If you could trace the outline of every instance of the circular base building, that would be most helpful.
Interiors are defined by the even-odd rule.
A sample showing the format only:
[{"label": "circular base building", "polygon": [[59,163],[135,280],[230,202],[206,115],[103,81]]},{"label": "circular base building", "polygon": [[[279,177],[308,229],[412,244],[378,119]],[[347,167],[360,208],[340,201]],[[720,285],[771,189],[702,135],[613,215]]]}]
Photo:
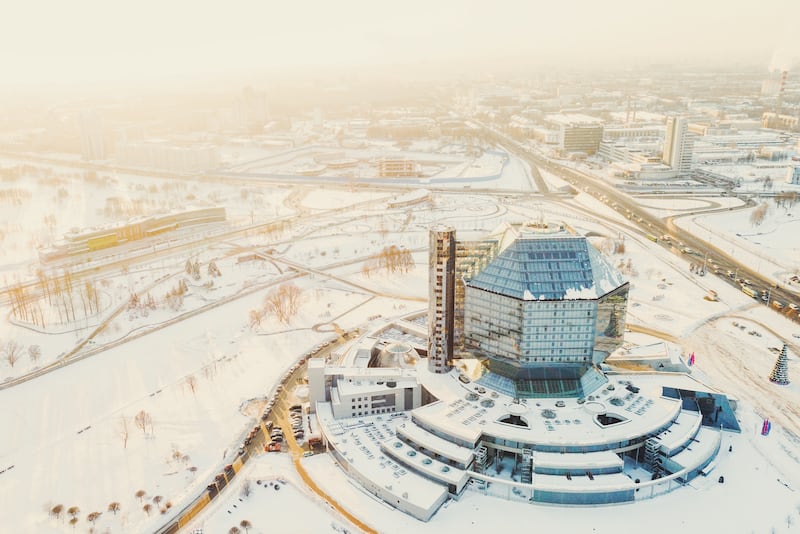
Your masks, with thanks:
[{"label": "circular base building", "polygon": [[[420,349],[428,345],[427,358],[419,358],[414,368],[369,368],[369,358],[343,357],[345,364],[331,367],[313,359],[309,364],[310,399],[329,451],[360,486],[393,506],[426,521],[444,501],[470,489],[507,499],[538,503],[588,505],[628,502],[660,495],[712,470],[724,430],[740,431],[727,397],[696,382],[686,373],[627,373],[602,363],[622,343],[629,284],[587,240],[555,225],[526,225],[487,246],[491,260],[460,262],[459,250],[481,250],[481,246],[437,248],[439,267],[432,269],[436,289],[464,286],[463,313],[463,349],[453,358],[449,299],[431,299],[427,322],[422,314],[397,320],[391,327],[377,326],[349,349],[354,354],[379,353],[392,340],[382,340],[379,333],[403,331],[404,340]],[[459,273],[458,264],[470,264],[469,276]],[[425,323],[436,325],[435,336],[429,334]],[[432,237],[432,243],[444,242],[439,233]],[[448,228],[447,240],[456,237]]]}]

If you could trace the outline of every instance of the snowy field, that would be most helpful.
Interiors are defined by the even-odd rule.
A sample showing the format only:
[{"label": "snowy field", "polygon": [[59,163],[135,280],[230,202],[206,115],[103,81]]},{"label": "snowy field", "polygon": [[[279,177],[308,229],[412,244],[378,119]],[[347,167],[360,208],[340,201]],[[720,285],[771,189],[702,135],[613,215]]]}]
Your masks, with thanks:
[{"label": "snowy field", "polygon": [[[498,525],[518,526],[520,514],[530,514],[545,531],[582,532],[630,532],[632,524],[656,532],[790,532],[799,525],[800,462],[800,387],[775,387],[765,379],[777,355],[770,349],[790,340],[790,376],[798,380],[796,326],[715,277],[698,277],[688,271],[688,262],[630,231],[628,221],[590,195],[580,194],[575,202],[528,200],[508,204],[477,193],[435,194],[431,202],[390,210],[386,201],[396,195],[334,188],[297,190],[267,188],[261,193],[199,182],[186,187],[205,199],[218,189],[217,201],[247,219],[250,198],[263,198],[265,209],[251,215],[262,220],[301,212],[307,216],[272,235],[248,235],[196,256],[204,268],[178,308],[105,316],[129,294],[166,275],[184,277],[185,255],[140,266],[126,274],[110,273],[105,307],[97,316],[74,323],[74,329],[54,335],[3,322],[0,340],[41,345],[42,356],[36,364],[25,354],[15,367],[0,359],[0,379],[17,376],[55,360],[86,337],[93,323],[109,320],[92,347],[105,350],[19,385],[0,390],[0,426],[12,430],[0,434],[0,493],[4,498],[0,519],[3,531],[52,533],[77,531],[144,532],[155,530],[199,493],[220,468],[231,461],[242,438],[253,425],[260,404],[299,356],[330,336],[333,323],[344,329],[357,327],[376,314],[391,316],[426,307],[428,226],[438,221],[453,224],[460,230],[490,231],[502,222],[542,217],[561,219],[580,232],[593,232],[592,244],[610,254],[613,239],[624,239],[625,253],[610,256],[632,283],[628,323],[675,337],[685,350],[697,353],[697,373],[707,382],[739,400],[743,434],[724,438],[734,453],[724,452],[714,474],[671,494],[633,505],[580,509],[515,504],[469,491],[424,525],[355,489],[324,454],[302,460],[317,482],[341,504],[379,531],[478,531]],[[242,473],[257,489],[244,501],[234,487],[201,518],[208,532],[225,532],[245,518],[253,524],[252,532],[323,532],[355,529],[307,492],[282,454],[248,463]],[[56,211],[56,235],[67,225],[109,220],[85,206],[92,191],[73,176],[75,190]],[[263,308],[266,296],[289,279],[302,295],[295,313],[285,322],[268,313],[255,325],[251,312]],[[3,261],[25,263],[27,244],[48,233],[43,221],[30,220],[29,230],[3,214],[13,254]],[[390,244],[411,251],[412,266],[404,272],[363,271],[371,258]],[[797,247],[787,218],[765,219],[788,243],[788,258]],[[273,248],[269,261],[237,264],[238,254]],[[58,504],[80,507],[75,530],[65,512],[56,518],[47,512]],[[734,211],[719,227],[749,224],[746,213]],[[778,423],[768,438],[756,434],[763,415]],[[502,181],[510,190],[530,181],[521,171]],[[211,258],[218,258],[222,277],[213,278],[204,270]],[[41,181],[20,179],[16,186],[35,192]],[[147,196],[148,185],[117,194]],[[696,200],[671,208],[679,211],[696,209]],[[171,279],[155,293],[160,299],[175,282]],[[161,206],[159,186],[147,205]],[[718,303],[703,299],[711,288],[719,294]],[[102,512],[94,526],[86,522],[90,512]],[[140,428],[134,418],[142,412],[149,423]],[[118,513],[107,510],[112,501],[121,505]],[[302,521],[287,510],[303,509]],[[639,342],[647,337],[632,333],[630,339]]]},{"label": "snowy field", "polygon": [[[766,211],[763,221],[757,224],[752,223],[753,213],[758,207],[747,208],[740,211],[700,215],[676,219],[677,224],[701,238],[714,243],[717,248],[746,263],[762,275],[782,284],[787,284],[789,275],[800,273],[800,205],[785,208],[776,206],[772,201],[765,201]],[[800,285],[796,289],[800,291]]]},{"label": "snowy field", "polygon": [[[224,533],[234,526],[241,528],[242,520],[251,524],[250,531],[254,534],[280,533],[308,533],[342,532],[345,528],[351,532],[357,532],[356,528],[339,517],[328,504],[305,487],[286,454],[268,454],[248,463],[227,492],[229,498],[216,499],[199,518],[188,525],[185,530],[189,532],[194,528],[202,527],[208,533]],[[249,491],[243,491],[243,487],[249,487]]]}]

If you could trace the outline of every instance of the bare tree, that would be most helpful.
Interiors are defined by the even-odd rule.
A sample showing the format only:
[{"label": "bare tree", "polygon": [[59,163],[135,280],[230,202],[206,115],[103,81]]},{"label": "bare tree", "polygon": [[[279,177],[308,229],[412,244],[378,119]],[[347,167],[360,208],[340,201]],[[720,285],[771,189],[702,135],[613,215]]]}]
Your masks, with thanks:
[{"label": "bare tree", "polygon": [[182,279],[178,284],[165,295],[164,299],[167,306],[174,311],[178,311],[182,305],[184,300],[184,296],[188,290],[188,287]]},{"label": "bare tree", "polygon": [[163,496],[159,495],[157,495],[152,498],[153,504],[154,502],[156,506],[160,506],[159,505],[163,499]]},{"label": "bare tree", "polygon": [[108,511],[110,511],[115,515],[119,512],[121,507],[119,502],[113,502],[108,505]]},{"label": "bare tree", "polygon": [[196,376],[192,375],[188,375],[185,380],[186,384],[190,389],[193,395],[193,397],[196,393],[197,386],[198,384]]},{"label": "bare tree", "polygon": [[250,528],[252,528],[252,524],[249,520],[245,519],[243,519],[240,523],[240,527],[244,528],[246,533],[248,533]]},{"label": "bare tree", "polygon": [[213,380],[216,374],[216,363],[215,361],[203,367],[203,373],[206,379],[210,381]]},{"label": "bare tree", "polygon": [[50,509],[50,515],[54,515],[57,519],[60,518],[60,517],[64,510],[64,506],[61,504],[57,504]]},{"label": "bare tree", "polygon": [[152,505],[149,503],[147,503],[143,505],[143,511],[149,516],[152,509]]},{"label": "bare tree", "polygon": [[795,205],[798,199],[798,194],[795,190],[790,192],[781,192],[774,195],[773,200],[777,206],[782,207],[787,211]]},{"label": "bare tree", "polygon": [[146,493],[144,490],[139,490],[135,493],[135,497],[138,498],[139,502],[141,503]]},{"label": "bare tree", "polygon": [[76,506],[72,506],[68,508],[67,513],[75,519],[80,512],[80,508]]},{"label": "bare tree", "polygon": [[768,204],[765,202],[763,202],[753,210],[750,217],[750,221],[753,226],[758,226],[762,224],[765,218],[768,211]]},{"label": "bare tree", "polygon": [[148,425],[151,429],[152,434],[152,418],[148,412],[142,410],[135,416],[134,421],[136,427],[140,429],[146,434]]},{"label": "bare tree", "polygon": [[73,527],[73,532],[74,530],[76,525],[78,521],[79,521],[77,517],[73,516],[70,520],[69,522],[72,527]]},{"label": "bare tree", "polygon": [[28,354],[32,362],[35,364],[41,356],[41,349],[39,345],[34,344],[28,347]]},{"label": "bare tree", "polygon": [[5,358],[9,365],[13,368],[16,362],[18,361],[22,351],[22,345],[14,340],[8,340],[3,348]]},{"label": "bare tree", "polygon": [[93,524],[94,525],[97,519],[101,516],[101,512],[93,512],[87,515],[87,521]]},{"label": "bare tree", "polygon": [[128,422],[127,418],[123,415],[121,415],[119,425],[119,434],[123,441],[123,448],[127,449],[127,443],[129,436]]},{"label": "bare tree", "polygon": [[288,323],[298,310],[301,293],[300,289],[292,283],[284,283],[278,288],[267,295],[264,302],[266,309],[273,312],[281,322]]},{"label": "bare tree", "polygon": [[260,310],[254,309],[249,311],[248,315],[249,323],[250,328],[253,329],[257,326],[261,327],[261,323],[263,318],[263,312]]},{"label": "bare tree", "polygon": [[236,526],[234,526],[229,529],[228,534],[240,534],[241,530]]}]

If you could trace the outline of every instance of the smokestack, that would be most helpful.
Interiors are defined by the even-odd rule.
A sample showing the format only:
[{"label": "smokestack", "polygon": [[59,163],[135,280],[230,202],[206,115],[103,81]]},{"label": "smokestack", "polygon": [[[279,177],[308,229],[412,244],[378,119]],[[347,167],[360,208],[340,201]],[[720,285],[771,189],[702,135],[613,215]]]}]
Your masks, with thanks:
[{"label": "smokestack", "polygon": [[782,101],[784,93],[786,83],[788,76],[788,70],[782,70],[776,107],[776,114],[780,114],[782,106]]},{"label": "smokestack", "polygon": [[631,109],[630,111],[631,98],[629,93],[627,96],[626,122],[626,126],[630,126],[630,115]]}]

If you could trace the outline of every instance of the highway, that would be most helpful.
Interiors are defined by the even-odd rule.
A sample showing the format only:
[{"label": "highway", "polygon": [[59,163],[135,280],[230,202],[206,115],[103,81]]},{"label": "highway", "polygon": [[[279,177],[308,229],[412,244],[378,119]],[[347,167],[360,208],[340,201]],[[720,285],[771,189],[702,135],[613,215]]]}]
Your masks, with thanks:
[{"label": "highway", "polygon": [[[800,295],[767,279],[747,265],[739,262],[714,245],[676,226],[673,222],[673,216],[664,221],[640,207],[636,200],[589,174],[537,155],[513,138],[474,120],[496,141],[530,164],[532,168],[540,166],[569,183],[575,188],[592,195],[626,217],[642,236],[651,236],[657,239],[657,243],[675,254],[692,257],[696,264],[705,269],[705,275],[715,275],[741,290],[745,284],[758,293],[758,301],[766,305],[779,301],[783,308],[776,311],[799,323],[800,317],[789,305],[800,306]],[[551,194],[544,183],[540,192],[546,196]],[[766,300],[762,300],[762,295],[767,295]]]}]

